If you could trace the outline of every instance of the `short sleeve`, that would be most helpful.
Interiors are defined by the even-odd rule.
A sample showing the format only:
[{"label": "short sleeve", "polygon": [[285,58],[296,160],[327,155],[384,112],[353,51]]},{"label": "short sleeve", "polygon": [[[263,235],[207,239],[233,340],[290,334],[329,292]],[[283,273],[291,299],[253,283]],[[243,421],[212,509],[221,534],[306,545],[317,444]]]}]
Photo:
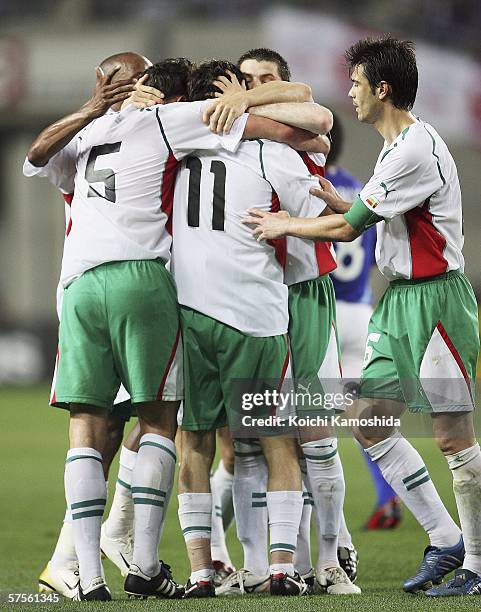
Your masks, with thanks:
[{"label": "short sleeve", "polygon": [[215,133],[210,130],[209,126],[204,124],[202,119],[203,111],[212,101],[208,100],[203,102],[183,103],[177,103],[157,107],[156,113],[164,136],[174,156],[179,160],[195,150],[214,150],[225,149],[234,153],[242,139],[248,117],[247,112],[240,116],[234,123],[229,134],[221,135]]},{"label": "short sleeve", "polygon": [[362,189],[359,197],[367,207],[385,220],[391,219],[421,205],[438,190],[443,186],[444,180],[438,166],[437,161],[431,150],[430,144],[425,138],[413,140],[409,143],[402,143],[383,153],[380,161],[377,165],[374,175]]},{"label": "short sleeve", "polygon": [[73,193],[76,171],[77,149],[77,138],[73,138],[67,145],[51,158],[46,165],[40,167],[33,165],[26,157],[23,167],[23,172],[24,176],[29,177],[35,176],[48,178],[52,184],[66,194]]},{"label": "short sleeve", "polygon": [[295,151],[286,145],[260,140],[260,159],[264,177],[271,185],[278,196],[281,208],[289,212],[292,216],[315,217],[320,216],[326,207],[324,201],[309,193],[310,188],[320,186],[317,178],[311,175],[300,155]]}]

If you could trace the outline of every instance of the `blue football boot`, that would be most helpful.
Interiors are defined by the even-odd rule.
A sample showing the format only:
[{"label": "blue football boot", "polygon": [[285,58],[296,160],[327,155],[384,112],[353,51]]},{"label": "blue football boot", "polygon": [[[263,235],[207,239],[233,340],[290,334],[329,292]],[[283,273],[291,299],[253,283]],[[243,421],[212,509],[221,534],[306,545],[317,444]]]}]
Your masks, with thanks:
[{"label": "blue football boot", "polygon": [[426,595],[432,597],[466,596],[467,595],[481,595],[481,576],[466,569],[458,569],[455,573],[455,577],[439,587],[432,588],[426,591]]},{"label": "blue football boot", "polygon": [[423,560],[416,574],[405,581],[403,585],[404,591],[414,593],[422,590],[426,590],[441,583],[443,578],[449,573],[462,565],[464,558],[465,552],[463,539],[461,535],[459,542],[455,545],[451,547],[441,548],[429,546],[425,549]]}]

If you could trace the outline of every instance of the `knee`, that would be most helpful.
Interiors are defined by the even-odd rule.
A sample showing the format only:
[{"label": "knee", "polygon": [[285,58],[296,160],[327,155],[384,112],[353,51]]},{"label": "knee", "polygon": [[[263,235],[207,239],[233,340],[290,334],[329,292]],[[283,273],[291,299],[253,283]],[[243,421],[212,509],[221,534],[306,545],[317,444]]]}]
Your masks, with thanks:
[{"label": "knee", "polygon": [[436,443],[441,452],[445,455],[452,455],[457,453],[464,449],[463,440],[458,440],[450,436],[446,435],[441,435],[436,437]]}]

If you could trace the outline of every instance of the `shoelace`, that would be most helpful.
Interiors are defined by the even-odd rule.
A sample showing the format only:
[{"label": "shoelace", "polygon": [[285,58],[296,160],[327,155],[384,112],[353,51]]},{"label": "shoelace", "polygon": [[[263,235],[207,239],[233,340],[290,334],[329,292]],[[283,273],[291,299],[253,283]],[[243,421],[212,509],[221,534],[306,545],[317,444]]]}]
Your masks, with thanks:
[{"label": "shoelace", "polygon": [[231,586],[236,583],[239,583],[240,594],[245,594],[244,581],[244,576],[245,570],[241,569],[230,574],[226,580],[225,584]]}]

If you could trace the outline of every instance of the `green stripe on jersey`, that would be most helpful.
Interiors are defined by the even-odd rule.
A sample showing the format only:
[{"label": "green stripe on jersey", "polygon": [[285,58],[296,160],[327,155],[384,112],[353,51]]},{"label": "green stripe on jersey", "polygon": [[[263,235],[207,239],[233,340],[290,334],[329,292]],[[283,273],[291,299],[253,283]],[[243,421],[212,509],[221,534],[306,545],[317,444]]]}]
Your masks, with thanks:
[{"label": "green stripe on jersey", "polygon": [[160,109],[156,108],[156,118],[163,138],[166,146],[169,151],[169,153],[173,154],[173,152],[169,142],[166,136],[161,120],[159,116],[159,110]]},{"label": "green stripe on jersey", "polygon": [[435,140],[433,136],[423,123],[424,128],[431,138],[433,146],[432,153],[432,155],[436,158],[438,171],[439,174],[443,184],[444,186],[446,183],[446,181],[442,173],[440,165],[440,159],[436,152],[435,153],[436,144]]},{"label": "green stripe on jersey", "polygon": [[263,160],[263,148],[264,144],[262,140],[258,139],[257,141],[259,144],[259,160],[261,168],[263,178],[267,180],[266,178]]}]

